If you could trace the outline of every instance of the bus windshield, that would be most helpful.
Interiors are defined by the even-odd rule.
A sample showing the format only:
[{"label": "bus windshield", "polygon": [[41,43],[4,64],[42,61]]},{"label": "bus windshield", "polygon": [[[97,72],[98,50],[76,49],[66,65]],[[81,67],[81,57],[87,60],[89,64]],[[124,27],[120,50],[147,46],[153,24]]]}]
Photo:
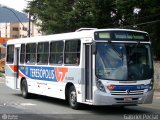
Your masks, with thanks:
[{"label": "bus windshield", "polygon": [[114,80],[140,80],[151,79],[153,75],[153,66],[151,58],[150,45],[148,44],[134,44],[118,43],[98,42],[97,41],[96,48],[97,46],[96,61],[96,74],[97,78],[101,79]]}]

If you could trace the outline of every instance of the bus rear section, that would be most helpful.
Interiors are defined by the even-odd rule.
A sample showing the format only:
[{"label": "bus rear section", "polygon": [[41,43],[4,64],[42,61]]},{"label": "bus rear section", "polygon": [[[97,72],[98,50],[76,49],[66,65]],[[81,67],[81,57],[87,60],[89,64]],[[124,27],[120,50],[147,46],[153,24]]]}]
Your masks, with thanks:
[{"label": "bus rear section", "polygon": [[18,50],[14,44],[11,45],[7,45],[7,50],[6,63],[5,68],[6,84],[7,86],[13,89],[19,89],[18,82],[18,68],[17,70],[19,55],[19,48]]}]

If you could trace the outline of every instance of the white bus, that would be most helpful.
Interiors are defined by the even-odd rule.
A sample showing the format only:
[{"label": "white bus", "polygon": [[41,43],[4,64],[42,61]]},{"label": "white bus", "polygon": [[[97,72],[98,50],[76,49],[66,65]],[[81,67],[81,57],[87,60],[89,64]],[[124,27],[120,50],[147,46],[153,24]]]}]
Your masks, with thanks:
[{"label": "white bus", "polygon": [[42,36],[9,40],[7,43],[7,51],[5,72],[6,78],[6,85],[12,89],[21,90],[23,98],[27,98],[32,94],[36,94],[68,100],[72,109],[77,109],[81,103],[92,105],[117,105],[122,106],[152,103],[153,95],[153,84],[154,80],[153,75],[153,64],[151,48],[151,44],[147,32],[127,29],[80,29],[75,32]]}]

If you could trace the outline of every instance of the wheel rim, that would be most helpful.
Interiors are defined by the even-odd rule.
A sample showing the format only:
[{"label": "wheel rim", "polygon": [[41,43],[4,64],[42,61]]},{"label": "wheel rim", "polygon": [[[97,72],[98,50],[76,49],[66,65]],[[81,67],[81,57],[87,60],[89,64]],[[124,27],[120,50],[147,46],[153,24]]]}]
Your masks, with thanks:
[{"label": "wheel rim", "polygon": [[77,98],[76,93],[75,91],[72,91],[70,95],[70,102],[71,106],[75,106],[77,102]]}]

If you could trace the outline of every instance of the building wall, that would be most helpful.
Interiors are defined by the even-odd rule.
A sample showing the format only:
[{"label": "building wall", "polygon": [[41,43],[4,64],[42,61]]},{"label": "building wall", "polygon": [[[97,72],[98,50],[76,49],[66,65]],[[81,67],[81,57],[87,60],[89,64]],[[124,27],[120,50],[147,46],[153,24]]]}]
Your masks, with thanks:
[{"label": "building wall", "polygon": [[[29,23],[27,22],[23,22],[22,24],[18,22],[14,23],[0,23],[0,37],[7,38],[15,39],[16,38],[23,38],[28,37]],[[39,31],[39,27],[38,27],[35,25],[31,23],[30,30],[31,36],[40,36],[41,34]]]},{"label": "building wall", "polygon": [[[20,23],[14,22],[16,23],[0,23],[0,38],[7,38],[11,39],[22,38],[28,37],[29,23],[27,22],[23,22],[22,24]],[[6,53],[6,49],[5,47],[1,47],[3,45],[0,43],[1,44],[0,48],[0,72],[4,72],[5,59]],[[31,23],[30,29],[31,31],[30,30],[31,36],[30,34],[31,38],[33,36],[39,36],[42,34],[39,31],[40,28],[35,25]]]},{"label": "building wall", "polygon": [[20,36],[19,37],[20,31],[20,27],[19,23],[10,23],[10,38],[19,38]]},{"label": "building wall", "polygon": [[0,23],[0,37],[7,38],[11,37],[10,36],[10,23]]}]

